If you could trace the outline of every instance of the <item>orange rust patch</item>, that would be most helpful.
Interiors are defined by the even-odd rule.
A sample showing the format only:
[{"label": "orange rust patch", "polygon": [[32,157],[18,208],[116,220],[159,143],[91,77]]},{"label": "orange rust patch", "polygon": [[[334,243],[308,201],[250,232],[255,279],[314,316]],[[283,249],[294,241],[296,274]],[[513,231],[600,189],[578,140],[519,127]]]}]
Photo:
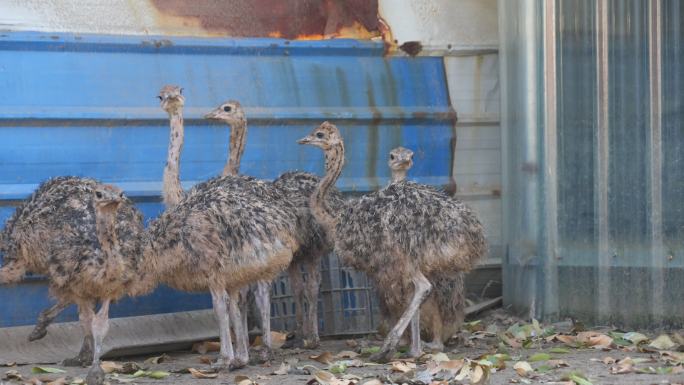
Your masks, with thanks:
[{"label": "orange rust patch", "polygon": [[386,34],[385,27],[379,20],[377,0],[228,0],[224,1],[204,0],[189,1],[185,0],[151,0],[151,4],[159,11],[159,22],[170,26],[177,25],[181,27],[189,25],[198,25],[212,35],[239,37],[275,37],[287,39],[312,39],[343,38],[368,39]]}]

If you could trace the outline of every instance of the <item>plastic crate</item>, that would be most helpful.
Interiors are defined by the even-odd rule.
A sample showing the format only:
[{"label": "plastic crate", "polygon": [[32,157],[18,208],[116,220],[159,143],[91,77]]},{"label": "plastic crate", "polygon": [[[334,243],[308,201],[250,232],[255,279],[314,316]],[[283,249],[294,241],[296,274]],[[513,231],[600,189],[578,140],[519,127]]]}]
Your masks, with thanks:
[{"label": "plastic crate", "polygon": [[[322,258],[321,267],[322,279],[318,307],[319,335],[324,336],[354,335],[371,333],[376,330],[379,318],[377,300],[369,279],[362,273],[342,266],[338,258],[334,253]],[[288,275],[284,272],[273,282],[271,297],[271,324],[272,330],[295,330],[296,325],[295,308],[293,299],[290,290]]]}]

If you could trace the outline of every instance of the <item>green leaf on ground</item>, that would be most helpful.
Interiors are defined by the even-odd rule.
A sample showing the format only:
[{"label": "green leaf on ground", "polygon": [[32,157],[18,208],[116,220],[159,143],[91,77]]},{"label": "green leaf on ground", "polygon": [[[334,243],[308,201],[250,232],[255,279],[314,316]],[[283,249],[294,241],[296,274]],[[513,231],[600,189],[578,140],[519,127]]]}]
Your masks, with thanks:
[{"label": "green leaf on ground", "polygon": [[551,359],[551,357],[549,354],[545,353],[537,353],[532,355],[528,358],[529,363],[530,362],[536,362],[543,361],[547,361]]},{"label": "green leaf on ground", "polygon": [[565,354],[570,352],[569,349],[558,347],[556,347],[549,350],[550,353],[559,354]]}]

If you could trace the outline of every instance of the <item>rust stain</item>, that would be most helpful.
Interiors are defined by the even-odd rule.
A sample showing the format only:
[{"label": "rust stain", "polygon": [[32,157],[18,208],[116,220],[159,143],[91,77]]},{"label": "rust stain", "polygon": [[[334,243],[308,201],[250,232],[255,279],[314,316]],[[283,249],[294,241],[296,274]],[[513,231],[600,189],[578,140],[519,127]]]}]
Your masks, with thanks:
[{"label": "rust stain", "polygon": [[388,34],[387,24],[380,20],[378,13],[378,0],[228,0],[224,1],[206,0],[149,0],[158,12],[157,21],[162,25],[173,27],[198,26],[206,31],[208,35],[238,37],[270,37],[274,38],[312,40],[339,38],[370,39],[383,37]]},{"label": "rust stain", "polygon": [[399,48],[406,53],[411,56],[415,56],[419,54],[422,50],[422,43],[418,41],[408,41],[399,46]]}]

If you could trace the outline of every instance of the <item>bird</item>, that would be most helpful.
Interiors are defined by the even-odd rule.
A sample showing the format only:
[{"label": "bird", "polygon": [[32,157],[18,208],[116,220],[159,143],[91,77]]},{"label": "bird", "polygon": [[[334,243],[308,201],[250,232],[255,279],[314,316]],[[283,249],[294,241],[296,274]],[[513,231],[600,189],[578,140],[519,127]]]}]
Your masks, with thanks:
[{"label": "bird", "polygon": [[[316,175],[301,171],[289,171],[282,174],[273,181],[273,185],[285,192],[287,200],[296,207],[296,229],[298,245],[288,272],[297,318],[297,328],[294,338],[287,341],[283,347],[301,347],[314,348],[318,347],[320,340],[318,332],[318,297],[321,279],[319,267],[322,258],[332,250],[332,244],[314,219],[309,209],[309,198],[319,180]],[[224,168],[224,175],[235,175],[239,173],[240,162],[246,143],[247,124],[246,115],[242,106],[238,101],[229,100],[222,103],[213,110],[205,115],[205,118],[224,122],[231,127],[231,139],[230,158],[234,162]],[[270,350],[272,346],[270,332],[270,282],[261,281],[256,284],[255,296],[262,322],[262,335],[264,345]],[[343,198],[337,188],[330,191],[330,200],[339,205]]]},{"label": "bird", "polygon": [[334,124],[325,121],[297,143],[319,147],[324,151],[326,172],[311,196],[310,205],[313,215],[332,237],[335,251],[340,257],[343,263],[366,273],[374,282],[376,287],[386,287],[397,281],[410,282],[413,289],[411,295],[404,300],[404,311],[385,339],[379,352],[371,356],[372,361],[385,362],[394,358],[399,340],[410,323],[411,327],[411,342],[410,355],[417,356],[421,354],[419,307],[434,286],[430,279],[435,272],[454,273],[469,271],[486,248],[483,226],[473,211],[459,201],[434,188],[409,181],[393,183],[380,190],[346,202],[340,210],[327,203],[327,192],[340,176],[344,163],[344,142],[339,130]]},{"label": "bird", "polygon": [[[17,283],[26,271],[47,276],[50,293],[62,305],[76,302],[79,312],[79,320],[86,336],[78,356],[65,360],[64,365],[92,366],[88,373],[88,383],[101,385],[104,375],[99,365],[103,339],[108,329],[108,312],[110,303],[129,293],[141,294],[151,291],[152,285],[146,273],[139,273],[142,261],[138,239],[143,230],[141,214],[118,187],[103,184],[93,179],[66,176],[53,178],[41,184],[31,196],[21,204],[7,221],[1,236],[5,264],[0,270],[0,284]],[[99,310],[95,312],[97,301],[101,304]]]},{"label": "bird", "polygon": [[[421,331],[432,341],[427,345],[433,350],[444,350],[444,345],[460,328],[465,317],[465,295],[464,272],[452,273],[433,272],[428,278],[434,287],[420,308],[420,317]],[[411,293],[410,285],[402,284],[404,281],[397,281],[393,285],[376,287],[383,323],[395,320],[401,315],[404,298]],[[390,151],[388,159],[388,165],[391,171],[391,184],[405,181],[407,173],[413,165],[413,151],[403,147],[398,147]],[[478,260],[481,255],[474,255]]]}]

